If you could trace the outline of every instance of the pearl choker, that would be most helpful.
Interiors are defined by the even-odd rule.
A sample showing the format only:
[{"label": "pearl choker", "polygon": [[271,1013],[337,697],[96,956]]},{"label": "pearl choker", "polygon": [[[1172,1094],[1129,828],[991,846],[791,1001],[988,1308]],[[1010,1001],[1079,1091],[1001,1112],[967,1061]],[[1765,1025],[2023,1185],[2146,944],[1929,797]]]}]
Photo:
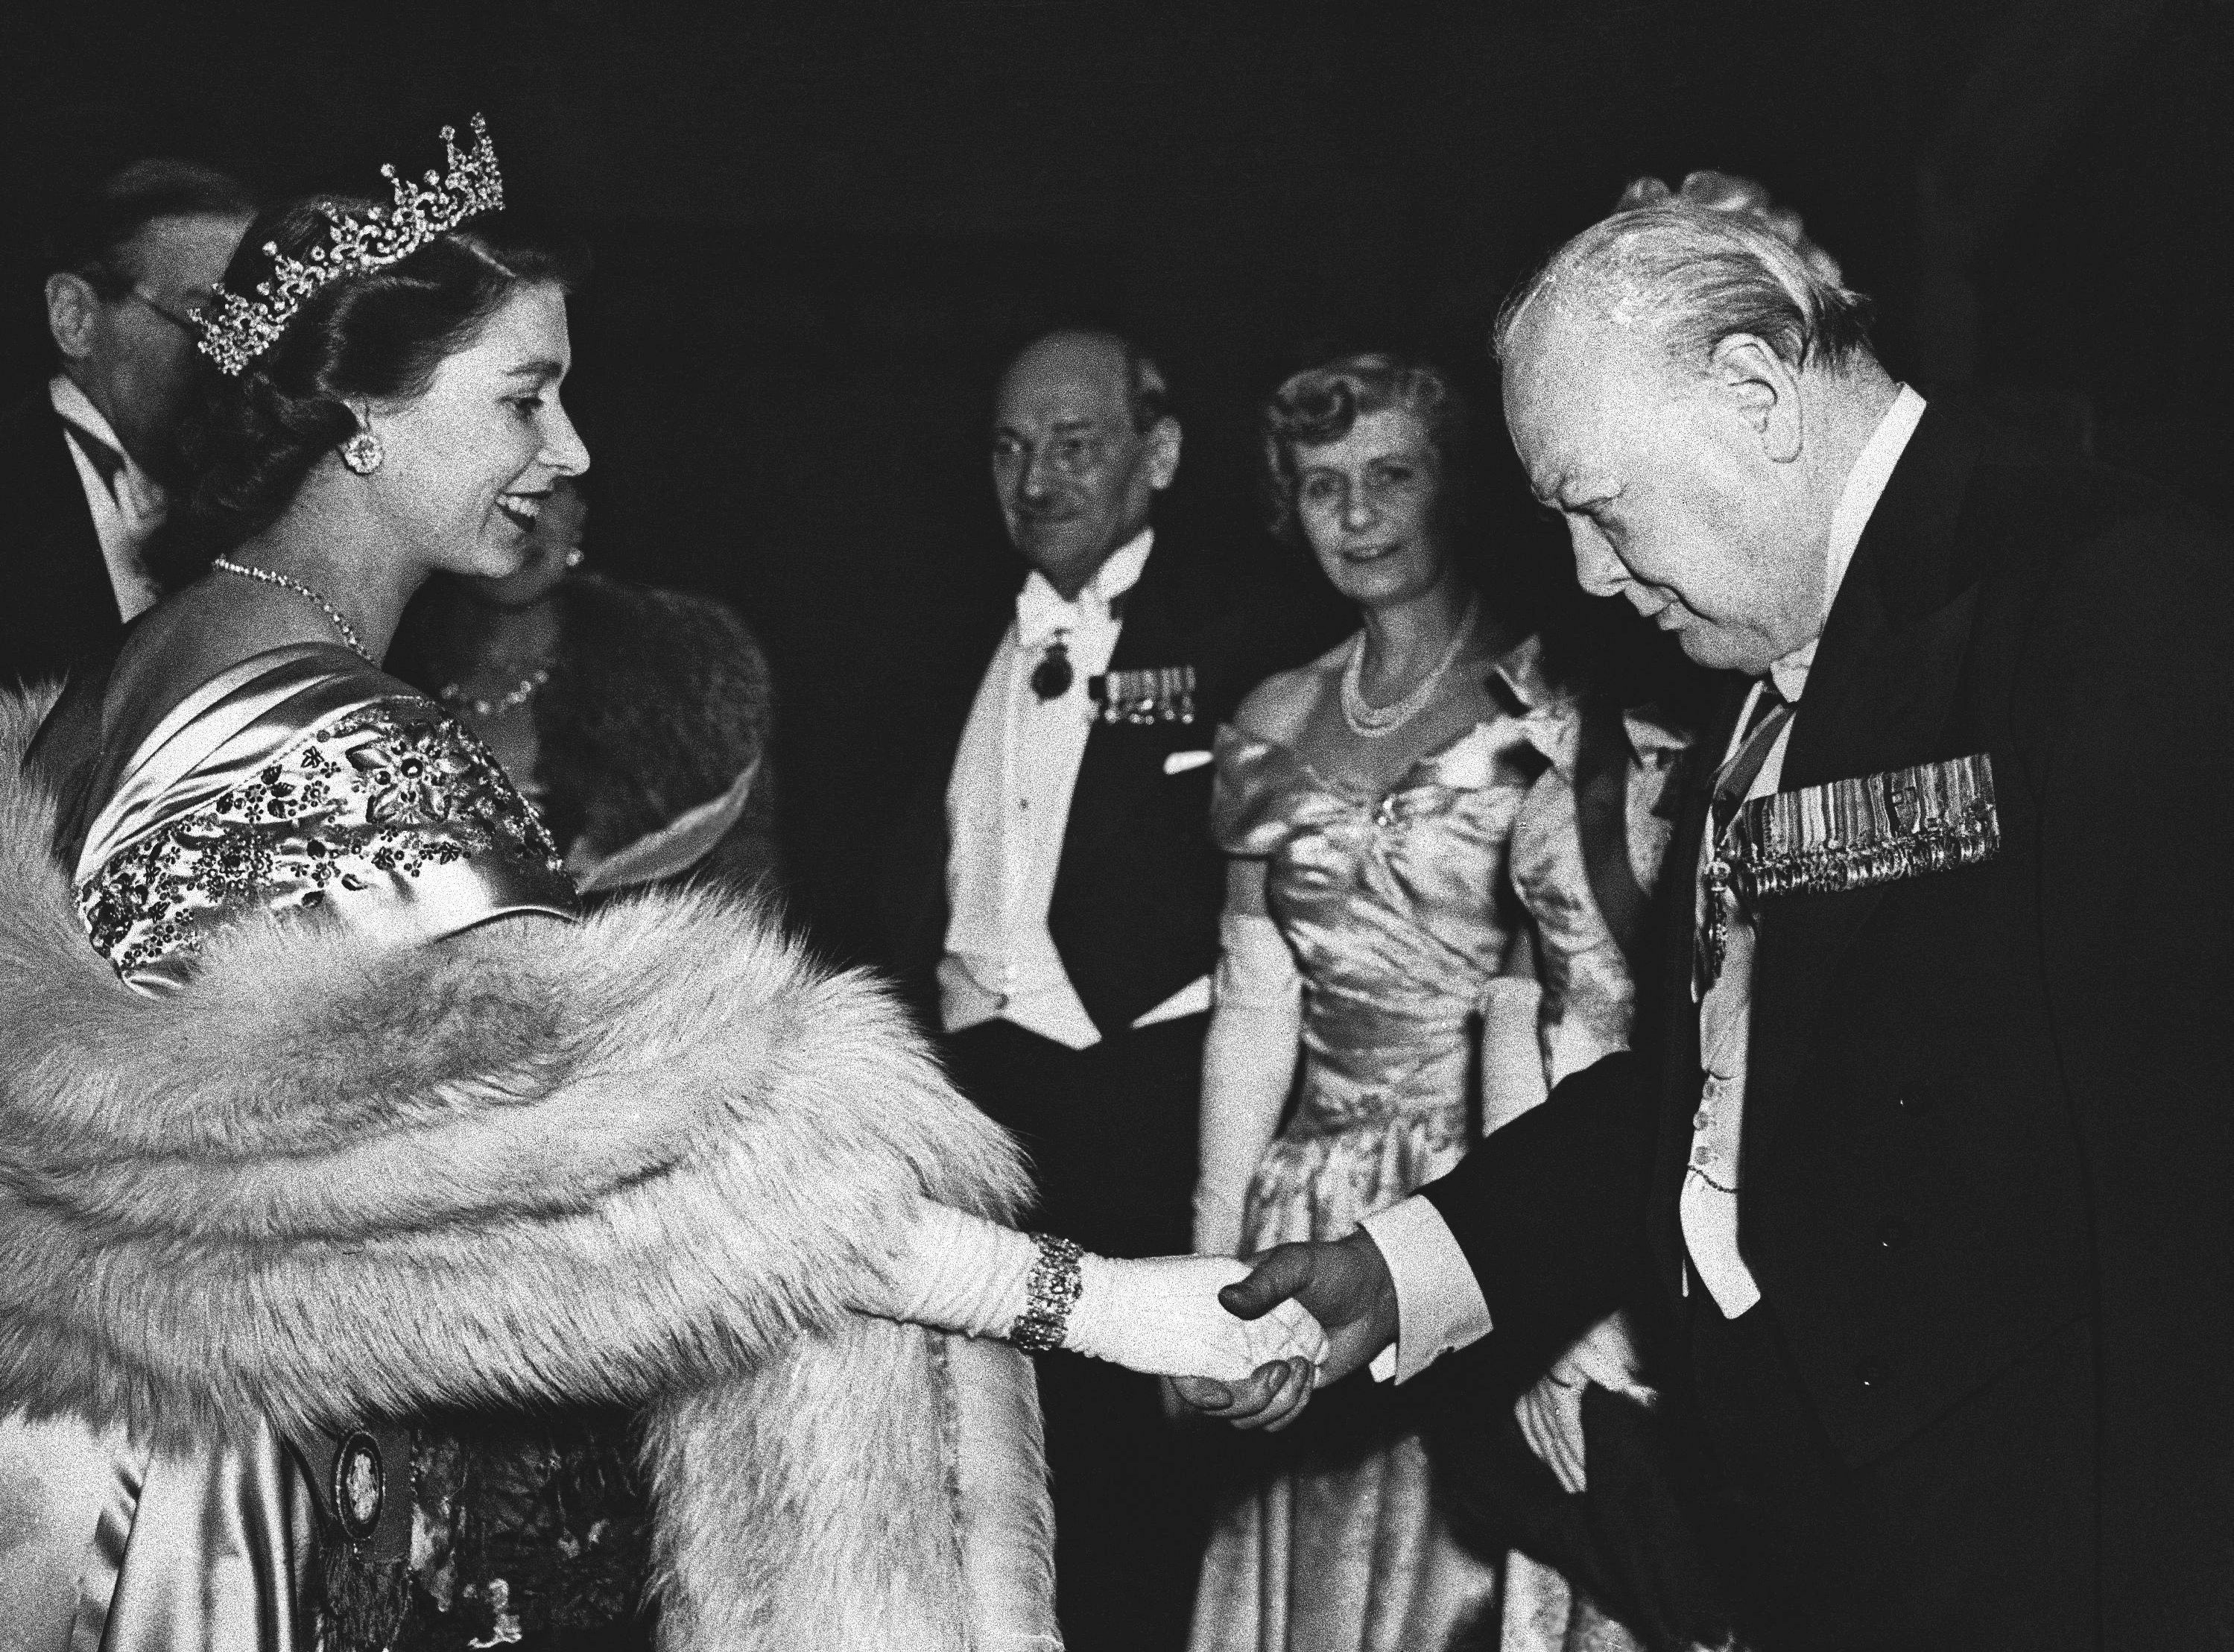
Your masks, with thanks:
[{"label": "pearl choker", "polygon": [[1353,734],[1366,739],[1379,739],[1395,732],[1425,709],[1440,681],[1457,659],[1473,631],[1480,606],[1479,596],[1472,597],[1448,644],[1433,669],[1398,701],[1386,707],[1374,708],[1363,698],[1362,676],[1367,636],[1362,630],[1355,640],[1341,680],[1341,708],[1345,722]]}]

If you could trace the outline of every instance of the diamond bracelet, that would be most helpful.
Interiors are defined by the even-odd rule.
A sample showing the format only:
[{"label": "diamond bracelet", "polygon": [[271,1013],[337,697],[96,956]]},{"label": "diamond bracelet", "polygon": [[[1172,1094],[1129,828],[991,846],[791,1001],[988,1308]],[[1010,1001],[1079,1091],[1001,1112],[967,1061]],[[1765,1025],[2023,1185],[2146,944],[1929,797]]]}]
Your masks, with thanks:
[{"label": "diamond bracelet", "polygon": [[1068,1316],[1081,1292],[1081,1246],[1068,1239],[1044,1234],[1031,1235],[1039,1253],[1027,1279],[1027,1305],[1010,1327],[1008,1340],[1016,1347],[1032,1355],[1050,1351],[1061,1346]]}]

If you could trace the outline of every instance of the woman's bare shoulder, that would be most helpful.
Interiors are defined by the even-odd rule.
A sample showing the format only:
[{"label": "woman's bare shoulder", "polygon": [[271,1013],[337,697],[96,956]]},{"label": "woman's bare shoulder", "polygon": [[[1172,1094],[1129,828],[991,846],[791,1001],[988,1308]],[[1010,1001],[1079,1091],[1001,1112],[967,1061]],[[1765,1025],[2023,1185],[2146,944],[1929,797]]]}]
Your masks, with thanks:
[{"label": "woman's bare shoulder", "polygon": [[100,704],[100,743],[104,754],[130,754],[186,698],[232,669],[260,656],[307,646],[332,655],[336,667],[380,678],[377,669],[348,653],[331,633],[272,622],[260,604],[228,603],[231,587],[189,587],[167,599],[134,624],[108,674]]},{"label": "woman's bare shoulder", "polygon": [[1239,729],[1258,737],[1292,746],[1325,697],[1336,691],[1342,665],[1351,644],[1347,638],[1314,661],[1265,679],[1244,699],[1233,719]]},{"label": "woman's bare shoulder", "polygon": [[257,650],[211,592],[197,587],[178,594],[150,611],[128,633],[108,674],[101,698],[100,722],[103,745],[133,747],[192,692],[236,661]]}]

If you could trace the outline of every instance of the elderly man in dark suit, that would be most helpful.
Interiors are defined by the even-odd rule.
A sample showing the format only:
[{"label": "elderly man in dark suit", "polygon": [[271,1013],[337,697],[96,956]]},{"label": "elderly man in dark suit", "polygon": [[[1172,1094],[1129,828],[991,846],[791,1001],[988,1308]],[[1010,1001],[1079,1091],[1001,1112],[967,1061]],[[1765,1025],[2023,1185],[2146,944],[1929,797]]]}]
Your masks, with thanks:
[{"label": "elderly man in dark suit", "polygon": [[[1296,1293],[1336,1336],[1336,1375],[1388,1348],[1397,1376],[1485,1335],[1527,1356],[1621,1301],[1657,1310],[1711,1474],[1698,1516],[1722,1545],[1722,1588],[1747,1645],[1781,1649],[2192,1649],[2234,1647],[2234,1397],[2222,1321],[2234,1296],[2234,888],[2224,855],[2234,815],[2234,546],[2218,527],[2139,480],[2029,454],[1890,380],[1867,349],[1856,297],[1747,219],[1669,205],[1614,215],[1564,248],[1499,322],[1508,425],[1538,494],[1567,519],[1583,584],[1625,597],[1729,682],[1668,863],[1680,878],[1656,1029],[1483,1145],[1459,1171],[1339,1245],[1283,1248],[1228,1297],[1243,1312]],[[1291,1412],[1264,1374],[1238,1390],[1192,1389],[1206,1408],[1262,1426]],[[1632,1211],[1630,1223],[1571,1221],[1576,1211]]]},{"label": "elderly man in dark suit", "polygon": [[[1039,338],[1009,362],[996,395],[991,474],[1009,538],[1030,569],[1016,601],[968,641],[983,668],[974,699],[954,706],[935,771],[898,837],[886,885],[893,961],[967,1093],[1031,1152],[1040,1192],[1034,1219],[1094,1249],[1133,1255],[1186,1251],[1197,1159],[1199,1076],[1225,870],[1207,834],[1212,732],[1258,680],[1309,656],[1319,638],[1292,600],[1250,581],[1200,546],[1172,544],[1153,508],[1178,471],[1182,438],[1159,366],[1124,337],[1068,330]],[[1192,1450],[1166,1416],[1153,1381],[1083,1361],[1041,1371],[1056,1513],[1061,1615],[1072,1650],[1175,1647],[1184,1639],[1206,1518]]]},{"label": "elderly man in dark suit", "polygon": [[172,441],[195,366],[193,313],[221,276],[254,210],[246,189],[228,176],[189,162],[152,159],[137,162],[109,178],[64,224],[49,250],[45,310],[61,365],[52,380],[0,415],[0,495],[9,516],[0,543],[8,597],[0,604],[0,683],[49,678],[115,643],[124,624],[153,603],[158,592],[142,556],[166,512],[165,487],[175,480]]}]

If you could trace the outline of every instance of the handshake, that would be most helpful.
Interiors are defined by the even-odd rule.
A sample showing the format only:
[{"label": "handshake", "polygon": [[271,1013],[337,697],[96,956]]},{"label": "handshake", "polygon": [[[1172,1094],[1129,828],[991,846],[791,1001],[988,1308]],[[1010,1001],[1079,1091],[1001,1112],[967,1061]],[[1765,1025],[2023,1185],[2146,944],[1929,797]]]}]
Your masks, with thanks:
[{"label": "handshake", "polygon": [[[1349,1374],[1395,1340],[1400,1328],[1394,1279],[1376,1244],[1362,1229],[1341,1241],[1283,1244],[1244,1263],[1220,1257],[1170,1258],[1116,1267],[1186,1270],[1196,1294],[1192,1316],[1206,1329],[1192,1345],[1163,1350],[1176,1362],[1157,1366],[1186,1407],[1237,1427],[1277,1432],[1300,1415],[1315,1388]],[[1593,1385],[1653,1409],[1658,1395],[1640,1381],[1627,1326],[1618,1313],[1585,1332],[1517,1402],[1514,1412],[1527,1445],[1569,1493],[1580,1493],[1587,1485],[1581,1397]],[[1199,1294],[1207,1285],[1218,1285],[1216,1311],[1207,1313]]]},{"label": "handshake", "polygon": [[1339,1242],[1283,1244],[1246,1263],[1212,1256],[1099,1262],[1103,1277],[1090,1277],[1072,1315],[1068,1342],[1078,1351],[1172,1378],[1178,1395],[1192,1410],[1244,1428],[1278,1430],[1301,1413],[1316,1387],[1350,1374],[1396,1337],[1396,1299],[1388,1271],[1370,1238],[1362,1231]]}]

